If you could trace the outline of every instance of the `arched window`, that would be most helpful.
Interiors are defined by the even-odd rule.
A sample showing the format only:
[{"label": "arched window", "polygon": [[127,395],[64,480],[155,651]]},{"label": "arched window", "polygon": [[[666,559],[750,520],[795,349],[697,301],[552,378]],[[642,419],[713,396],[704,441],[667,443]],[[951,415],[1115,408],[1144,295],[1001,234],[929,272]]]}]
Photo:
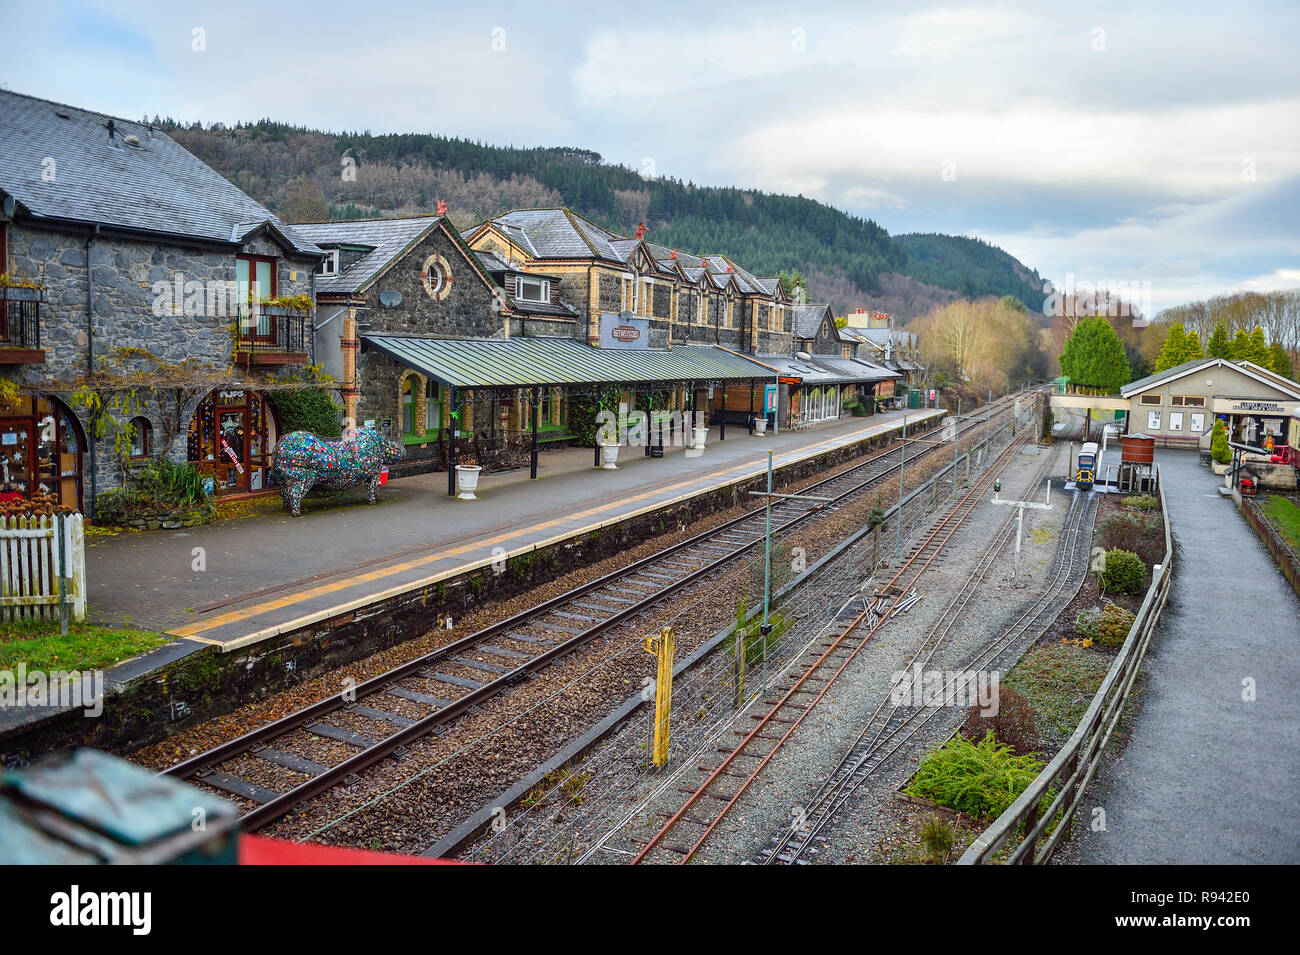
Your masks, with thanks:
[{"label": "arched window", "polygon": [[129,421],[131,432],[131,457],[136,458],[148,457],[152,452],[152,426],[148,420],[140,415]]}]

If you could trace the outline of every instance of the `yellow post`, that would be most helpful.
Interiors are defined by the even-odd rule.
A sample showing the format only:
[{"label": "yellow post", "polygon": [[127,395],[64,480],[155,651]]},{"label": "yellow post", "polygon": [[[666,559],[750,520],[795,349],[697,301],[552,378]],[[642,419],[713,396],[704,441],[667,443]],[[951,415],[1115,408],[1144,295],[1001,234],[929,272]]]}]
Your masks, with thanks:
[{"label": "yellow post", "polygon": [[656,690],[652,739],[652,760],[655,766],[663,766],[668,762],[672,688],[673,664],[675,641],[673,627],[664,627],[657,636],[646,636],[645,641],[645,651],[657,655]]}]

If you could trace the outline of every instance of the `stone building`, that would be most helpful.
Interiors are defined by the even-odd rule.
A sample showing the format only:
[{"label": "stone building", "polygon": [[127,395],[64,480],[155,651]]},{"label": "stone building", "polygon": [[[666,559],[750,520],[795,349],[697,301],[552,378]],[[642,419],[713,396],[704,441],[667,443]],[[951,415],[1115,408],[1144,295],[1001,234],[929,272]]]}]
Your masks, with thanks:
[{"label": "stone building", "polygon": [[[580,325],[578,310],[562,301],[558,276],[521,272],[489,253],[472,252],[443,216],[416,217],[300,224],[297,230],[327,254],[317,279],[316,351],[325,371],[341,384],[346,423],[377,428],[404,442],[408,455],[398,471],[443,468],[444,431],[450,424],[452,409],[447,387],[377,349],[364,347],[367,336],[424,339],[488,341],[520,337],[575,337]],[[466,404],[459,429],[487,435],[519,430],[526,413],[517,395]],[[562,418],[561,395],[546,395],[547,431]],[[345,361],[348,351],[356,361]]]},{"label": "stone building", "polygon": [[97,495],[123,484],[124,470],[158,455],[195,462],[220,492],[262,488],[277,430],[267,391],[296,384],[310,360],[310,308],[319,249],[154,127],[6,91],[0,93],[0,343],[0,377],[6,379],[0,405],[0,493],[27,496],[43,489],[92,513]]}]

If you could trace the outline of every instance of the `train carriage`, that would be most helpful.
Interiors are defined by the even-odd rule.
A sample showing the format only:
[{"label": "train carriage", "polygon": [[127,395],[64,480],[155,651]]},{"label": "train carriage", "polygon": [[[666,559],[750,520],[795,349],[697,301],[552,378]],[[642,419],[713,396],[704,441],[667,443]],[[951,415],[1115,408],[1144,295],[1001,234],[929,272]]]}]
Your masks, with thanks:
[{"label": "train carriage", "polygon": [[1099,454],[1099,445],[1094,442],[1088,442],[1083,444],[1077,457],[1075,472],[1075,482],[1077,488],[1085,490],[1092,488],[1095,480]]}]

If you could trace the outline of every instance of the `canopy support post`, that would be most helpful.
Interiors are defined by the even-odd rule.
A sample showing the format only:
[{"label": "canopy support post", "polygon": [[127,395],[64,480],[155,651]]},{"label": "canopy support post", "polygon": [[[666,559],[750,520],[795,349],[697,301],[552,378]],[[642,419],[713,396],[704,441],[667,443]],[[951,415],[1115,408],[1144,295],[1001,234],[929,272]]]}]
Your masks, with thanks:
[{"label": "canopy support post", "polygon": [[448,496],[456,497],[456,434],[458,422],[458,417],[456,413],[456,404],[457,392],[455,386],[448,386],[449,415],[447,465],[448,477]]},{"label": "canopy support post", "polygon": [[540,410],[538,391],[535,387],[531,390],[531,446],[530,479],[536,480],[538,472],[538,421]]}]

